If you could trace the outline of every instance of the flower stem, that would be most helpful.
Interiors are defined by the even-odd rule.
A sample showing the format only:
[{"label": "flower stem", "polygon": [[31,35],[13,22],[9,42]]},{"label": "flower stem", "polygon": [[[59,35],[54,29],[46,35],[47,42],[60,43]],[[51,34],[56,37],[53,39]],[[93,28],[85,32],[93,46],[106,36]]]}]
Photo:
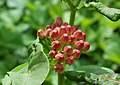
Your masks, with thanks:
[{"label": "flower stem", "polygon": [[64,85],[64,75],[59,73],[58,74],[58,85]]},{"label": "flower stem", "polygon": [[74,25],[75,16],[76,12],[76,9],[71,9],[70,20],[69,24],[72,25]]}]

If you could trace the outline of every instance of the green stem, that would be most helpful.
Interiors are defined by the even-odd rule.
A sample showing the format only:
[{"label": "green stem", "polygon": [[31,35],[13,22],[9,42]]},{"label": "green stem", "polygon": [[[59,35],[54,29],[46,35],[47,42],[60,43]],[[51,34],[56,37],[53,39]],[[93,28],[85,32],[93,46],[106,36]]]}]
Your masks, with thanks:
[{"label": "green stem", "polygon": [[58,72],[58,85],[64,85],[64,75],[63,74],[59,74]]},{"label": "green stem", "polygon": [[70,20],[69,24],[72,25],[74,25],[75,16],[76,12],[76,9],[71,9]]}]

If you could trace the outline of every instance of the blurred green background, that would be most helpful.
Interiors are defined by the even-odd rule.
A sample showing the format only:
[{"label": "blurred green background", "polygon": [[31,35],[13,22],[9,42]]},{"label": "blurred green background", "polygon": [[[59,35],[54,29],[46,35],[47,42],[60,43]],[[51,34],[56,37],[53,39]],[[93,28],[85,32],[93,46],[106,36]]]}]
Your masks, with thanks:
[{"label": "blurred green background", "polygon": [[[38,29],[42,28],[44,29],[47,24],[52,24],[53,22],[56,18],[58,16],[62,17],[64,21],[69,22],[70,12],[69,6],[64,2],[59,1],[61,0],[0,0],[0,84],[2,79],[6,73],[15,67],[27,61],[28,57],[28,54],[27,49],[29,45],[32,41],[36,39],[36,33]],[[87,36],[87,40],[85,41],[89,41],[91,43],[91,47],[89,51],[86,53],[81,55],[81,59],[77,60],[74,66],[87,65],[93,64],[96,65],[108,67],[118,73],[120,73],[120,20],[116,22],[113,22],[108,19],[104,16],[100,14],[92,8],[83,8],[79,10],[78,9],[75,20],[75,25],[76,25],[85,32]],[[100,0],[100,3],[101,2],[107,6],[116,8],[120,9],[120,0]],[[52,74],[50,71],[50,76],[45,80],[47,81],[43,84],[46,85],[54,85],[56,76],[54,75],[54,71]],[[69,80],[65,82],[69,83]]]}]

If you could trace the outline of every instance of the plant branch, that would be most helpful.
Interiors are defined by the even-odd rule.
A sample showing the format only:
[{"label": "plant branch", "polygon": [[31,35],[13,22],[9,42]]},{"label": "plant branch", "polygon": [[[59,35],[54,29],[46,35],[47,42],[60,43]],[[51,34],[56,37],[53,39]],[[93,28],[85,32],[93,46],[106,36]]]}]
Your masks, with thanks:
[{"label": "plant branch", "polygon": [[71,9],[75,8],[75,7],[71,1],[70,0],[66,0]]},{"label": "plant branch", "polygon": [[58,85],[64,85],[64,75],[63,74],[59,74],[58,72]]}]

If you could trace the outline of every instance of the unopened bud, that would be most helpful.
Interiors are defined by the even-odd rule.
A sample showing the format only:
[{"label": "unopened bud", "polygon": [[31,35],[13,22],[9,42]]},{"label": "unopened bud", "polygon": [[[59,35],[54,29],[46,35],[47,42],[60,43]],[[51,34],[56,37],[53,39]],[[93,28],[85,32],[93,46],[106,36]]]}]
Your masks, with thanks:
[{"label": "unopened bud", "polygon": [[52,58],[55,58],[55,55],[58,53],[54,50],[52,50],[49,52],[49,56]]},{"label": "unopened bud", "polygon": [[59,35],[57,30],[55,29],[51,31],[50,33],[50,37],[53,41],[54,40],[58,39]]},{"label": "unopened bud", "polygon": [[56,40],[57,41],[53,41],[52,44],[52,48],[55,50],[60,50],[61,46],[60,42]]},{"label": "unopened bud", "polygon": [[59,62],[64,62],[64,54],[60,53],[59,53],[55,55],[55,59]]},{"label": "unopened bud", "polygon": [[57,64],[54,66],[54,70],[59,73],[63,73],[64,69],[63,65],[61,64]]},{"label": "unopened bud", "polygon": [[65,61],[67,65],[68,64],[69,65],[74,64],[74,57],[73,56],[69,56],[70,57],[66,57]]},{"label": "unopened bud", "polygon": [[64,34],[60,37],[60,41],[64,44],[68,43],[69,41],[69,35],[66,33]]},{"label": "unopened bud", "polygon": [[75,48],[78,49],[82,49],[84,45],[84,41],[82,40],[78,40],[80,41],[75,42]]},{"label": "unopened bud", "polygon": [[44,31],[40,29],[41,30],[38,30],[37,34],[41,40],[42,39],[45,38],[45,32]]},{"label": "unopened bud", "polygon": [[56,18],[55,23],[57,23],[59,27],[62,25],[63,21],[61,17],[57,17],[57,20]]},{"label": "unopened bud", "polygon": [[69,42],[73,44],[76,42],[76,37],[74,35],[70,35],[69,38]]},{"label": "unopened bud", "polygon": [[90,43],[88,42],[84,42],[84,45],[83,50],[85,51],[89,50],[90,46]]},{"label": "unopened bud", "polygon": [[80,57],[80,50],[76,49],[74,49],[72,54],[75,59]]},{"label": "unopened bud", "polygon": [[75,39],[81,39],[82,33],[82,31],[80,30],[76,30],[78,31],[75,31],[73,35],[77,38]]},{"label": "unopened bud", "polygon": [[73,50],[71,46],[68,46],[64,47],[64,53],[68,55],[72,54],[72,52]]}]

